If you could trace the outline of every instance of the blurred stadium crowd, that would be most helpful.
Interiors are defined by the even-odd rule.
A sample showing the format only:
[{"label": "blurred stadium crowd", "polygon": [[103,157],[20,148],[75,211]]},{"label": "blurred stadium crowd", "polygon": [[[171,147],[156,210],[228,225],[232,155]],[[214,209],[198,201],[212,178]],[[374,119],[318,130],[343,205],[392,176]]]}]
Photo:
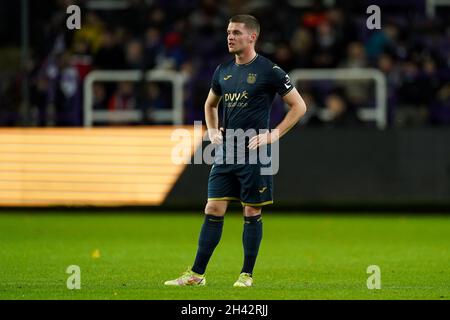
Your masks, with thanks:
[{"label": "blurred stadium crowd", "polygon": [[[82,126],[82,82],[88,73],[95,69],[122,70],[172,69],[182,72],[187,78],[185,89],[185,123],[203,119],[203,105],[215,67],[229,58],[226,45],[226,26],[231,15],[239,13],[252,13],[260,20],[262,29],[257,51],[271,59],[288,72],[298,68],[377,68],[386,75],[388,86],[388,123],[390,127],[450,125],[450,15],[447,9],[438,10],[434,17],[427,17],[425,10],[425,0],[399,1],[376,1],[382,9],[382,30],[369,30],[366,26],[366,8],[374,1],[309,1],[305,0],[267,1],[230,0],[226,1],[202,0],[128,0],[118,1],[123,7],[94,9],[90,0],[71,1],[60,0],[56,1],[30,1],[30,29],[31,53],[26,65],[30,91],[30,105],[25,108],[21,102],[21,83],[24,73],[0,71],[0,126],[32,125],[37,126]],[[307,115],[301,123],[308,126],[364,126],[355,113],[359,107],[374,105],[373,84],[369,81],[326,84],[300,83],[298,87],[309,108]],[[107,110],[128,109],[142,110],[144,116],[141,124],[156,123],[152,118],[152,110],[168,108],[171,104],[171,86],[164,83],[141,83],[123,82],[108,84],[99,82],[94,85],[94,108]],[[82,8],[82,29],[70,31],[66,27],[66,7],[76,3]],[[277,97],[272,114],[272,123],[278,123],[284,113],[282,101]],[[14,31],[9,35],[2,32],[6,43],[14,44]],[[3,24],[9,21],[3,12]]]}]

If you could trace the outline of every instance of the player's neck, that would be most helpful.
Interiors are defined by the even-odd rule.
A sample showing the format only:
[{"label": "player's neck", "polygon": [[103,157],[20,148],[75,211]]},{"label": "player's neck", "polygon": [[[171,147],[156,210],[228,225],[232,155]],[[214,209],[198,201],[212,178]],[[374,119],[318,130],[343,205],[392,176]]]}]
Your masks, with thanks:
[{"label": "player's neck", "polygon": [[257,54],[255,50],[253,49],[252,49],[247,52],[243,52],[235,55],[235,63],[239,65],[247,64],[255,58]]}]

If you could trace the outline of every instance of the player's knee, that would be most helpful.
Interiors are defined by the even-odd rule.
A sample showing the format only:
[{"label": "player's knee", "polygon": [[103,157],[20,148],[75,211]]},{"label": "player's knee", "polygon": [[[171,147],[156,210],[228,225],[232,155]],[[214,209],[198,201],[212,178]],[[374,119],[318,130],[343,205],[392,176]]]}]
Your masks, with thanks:
[{"label": "player's knee", "polygon": [[205,210],[205,214],[209,214],[218,216],[222,216],[225,214],[226,210],[226,204],[220,203],[217,201],[211,201],[206,204]]},{"label": "player's knee", "polygon": [[260,207],[245,206],[244,209],[244,215],[248,217],[260,215],[262,211],[262,208]]}]

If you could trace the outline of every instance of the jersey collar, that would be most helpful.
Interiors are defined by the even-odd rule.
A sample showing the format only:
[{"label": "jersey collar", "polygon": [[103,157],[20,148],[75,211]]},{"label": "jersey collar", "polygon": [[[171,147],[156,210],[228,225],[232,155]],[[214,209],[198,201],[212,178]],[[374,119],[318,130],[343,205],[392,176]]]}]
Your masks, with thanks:
[{"label": "jersey collar", "polygon": [[236,63],[236,61],[233,63],[237,66],[241,66],[239,67],[243,66],[246,66],[254,62],[259,55],[258,53],[257,53],[254,58],[250,61],[244,64],[240,64]]}]

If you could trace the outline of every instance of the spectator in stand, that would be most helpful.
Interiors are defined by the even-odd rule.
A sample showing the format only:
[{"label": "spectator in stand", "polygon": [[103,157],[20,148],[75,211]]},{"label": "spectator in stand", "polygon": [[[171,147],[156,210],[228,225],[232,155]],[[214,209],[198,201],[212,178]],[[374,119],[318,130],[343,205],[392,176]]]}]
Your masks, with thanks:
[{"label": "spectator in stand", "polygon": [[78,73],[80,82],[84,82],[83,81],[85,77],[92,69],[92,65],[93,61],[92,56],[90,53],[89,45],[86,40],[79,40],[74,43],[72,56],[71,59],[71,63],[74,68],[76,68]]},{"label": "spectator in stand", "polygon": [[20,98],[20,82],[18,77],[13,76],[9,76],[6,78],[2,78],[0,82],[0,126],[14,126],[21,125],[21,120],[19,116]]},{"label": "spectator in stand", "polygon": [[437,93],[436,100],[433,104],[431,110],[430,124],[434,125],[450,125],[450,83],[445,84]]},{"label": "spectator in stand", "polygon": [[175,31],[171,31],[165,36],[163,41],[164,45],[162,53],[159,57],[156,67],[162,69],[179,70],[181,66],[185,61],[186,58],[185,53],[181,45],[182,44],[181,39],[181,34]]},{"label": "spectator in stand", "polygon": [[138,39],[133,39],[126,44],[125,61],[125,62],[126,69],[145,70],[144,50],[142,42]]},{"label": "spectator in stand", "polygon": [[279,65],[284,70],[291,70],[295,68],[295,62],[294,58],[293,53],[289,45],[283,43],[279,43],[281,44],[278,44],[274,55],[273,61]]},{"label": "spectator in stand", "polygon": [[48,96],[49,84],[49,80],[43,75],[38,75],[31,81],[33,82],[30,88],[30,100],[32,104],[33,109],[35,112],[34,116],[33,123],[38,126],[46,126],[50,125],[49,121]]},{"label": "spectator in stand", "polygon": [[157,63],[163,53],[163,46],[161,37],[161,33],[156,27],[151,27],[146,30],[144,41],[145,63],[147,69],[154,69]]},{"label": "spectator in stand", "polygon": [[368,65],[365,49],[362,43],[358,41],[354,42],[352,42],[348,45],[347,49],[347,53],[345,58],[341,64],[340,62],[340,67],[347,68],[366,68]]},{"label": "spectator in stand", "polygon": [[90,54],[96,54],[100,48],[102,41],[102,37],[104,30],[104,23],[93,11],[89,11],[83,14],[84,20],[82,23],[83,27],[75,31],[73,42],[76,43],[80,41],[86,41],[90,49]]},{"label": "spectator in stand", "polygon": [[117,110],[131,110],[135,109],[136,105],[134,90],[133,83],[129,82],[119,82],[117,88],[116,92],[112,95],[108,102],[108,110],[112,111]]},{"label": "spectator in stand", "polygon": [[397,26],[391,23],[384,26],[381,30],[373,33],[366,43],[366,50],[368,57],[371,62],[376,62],[378,57],[383,53],[387,52],[394,53],[397,39],[398,39],[399,31]]},{"label": "spectator in stand", "polygon": [[[370,102],[369,103],[370,94],[373,89],[371,80],[355,80],[351,81],[338,81],[338,84],[345,89],[345,93],[348,98],[352,104],[361,107],[368,107]],[[368,67],[368,63],[366,55],[365,49],[362,43],[356,41],[349,44],[347,48],[347,52],[345,60],[338,67],[345,68],[350,68],[357,69],[364,68]]]},{"label": "spectator in stand", "polygon": [[82,123],[81,112],[81,91],[78,71],[72,64],[72,55],[67,51],[60,54],[57,58],[57,73],[53,83],[53,102],[55,113],[55,126],[80,126]]},{"label": "spectator in stand", "polygon": [[361,122],[358,118],[355,109],[344,95],[342,89],[338,89],[328,95],[325,99],[325,107],[320,113],[320,119],[325,127],[329,128],[348,127],[353,127],[361,125]]},{"label": "spectator in stand", "polygon": [[163,98],[159,85],[156,83],[149,83],[146,87],[144,103],[142,107],[143,112],[145,116],[145,123],[152,123],[155,117],[154,115],[154,111],[159,110],[167,109],[169,106],[168,102]]},{"label": "spectator in stand", "polygon": [[100,69],[114,70],[115,69],[125,69],[125,61],[124,52],[122,46],[120,42],[120,29],[115,31],[108,29],[102,33],[101,39],[101,43],[99,49],[96,54],[94,60],[94,67]]},{"label": "spectator in stand", "polygon": [[292,48],[294,56],[295,62],[297,68],[306,68],[312,65],[312,57],[313,47],[314,41],[312,33],[307,29],[300,26],[295,31],[290,43],[290,47]]},{"label": "spectator in stand", "polygon": [[408,60],[403,62],[401,71],[402,73],[401,82],[398,91],[399,103],[396,115],[395,125],[398,127],[413,126],[424,126],[428,121],[428,110],[427,106],[423,104],[421,83],[419,81],[420,71],[419,66],[413,61]]},{"label": "spectator in stand", "polygon": [[387,83],[387,93],[388,121],[389,125],[393,125],[395,122],[395,117],[397,109],[398,99],[397,91],[399,86],[401,77],[399,68],[395,63],[392,55],[384,53],[379,56],[377,63],[377,68],[385,75]]},{"label": "spectator in stand", "polygon": [[108,108],[108,104],[106,90],[105,86],[102,83],[96,82],[93,85],[93,109],[96,110],[107,110]]},{"label": "spectator in stand", "polygon": [[315,39],[314,51],[312,59],[313,66],[319,68],[333,68],[337,66],[341,58],[342,47],[335,30],[332,29],[332,25],[327,21],[325,20],[318,25],[316,30],[314,39]]}]

